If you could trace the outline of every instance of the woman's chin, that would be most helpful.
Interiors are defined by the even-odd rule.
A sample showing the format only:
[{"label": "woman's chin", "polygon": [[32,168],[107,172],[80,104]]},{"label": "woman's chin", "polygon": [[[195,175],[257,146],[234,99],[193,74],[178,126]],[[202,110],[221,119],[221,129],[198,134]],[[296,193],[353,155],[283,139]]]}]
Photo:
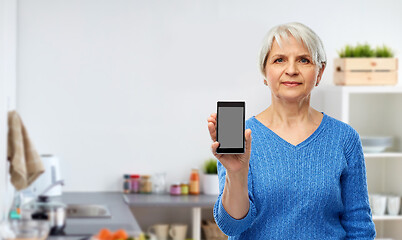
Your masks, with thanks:
[{"label": "woman's chin", "polygon": [[278,99],[281,101],[288,103],[299,103],[303,101],[303,99],[304,99],[309,96],[304,93],[303,94],[299,93],[288,93],[286,94],[282,94],[278,96]]}]

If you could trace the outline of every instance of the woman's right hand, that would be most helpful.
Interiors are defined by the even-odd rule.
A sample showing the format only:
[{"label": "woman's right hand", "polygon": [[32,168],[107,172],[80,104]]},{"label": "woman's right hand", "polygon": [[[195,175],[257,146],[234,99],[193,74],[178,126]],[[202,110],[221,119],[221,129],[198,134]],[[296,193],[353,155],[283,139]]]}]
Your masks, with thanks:
[{"label": "woman's right hand", "polygon": [[217,154],[216,151],[219,145],[216,138],[216,134],[217,114],[213,113],[208,119],[208,127],[211,138],[213,142],[211,148],[214,155],[222,164],[226,169],[227,172],[234,173],[248,172],[249,163],[251,148],[251,130],[246,128],[245,133],[245,142],[246,148],[244,154]]}]

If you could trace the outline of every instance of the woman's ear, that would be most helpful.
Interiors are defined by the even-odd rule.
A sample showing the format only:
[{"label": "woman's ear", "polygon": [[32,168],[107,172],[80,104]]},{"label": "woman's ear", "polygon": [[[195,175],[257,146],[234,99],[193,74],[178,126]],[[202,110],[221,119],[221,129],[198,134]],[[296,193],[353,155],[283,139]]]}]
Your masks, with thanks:
[{"label": "woman's ear", "polygon": [[322,64],[321,70],[320,68],[317,76],[316,84],[314,85],[318,86],[321,80],[323,73],[325,69],[326,65],[327,64],[323,63]]}]

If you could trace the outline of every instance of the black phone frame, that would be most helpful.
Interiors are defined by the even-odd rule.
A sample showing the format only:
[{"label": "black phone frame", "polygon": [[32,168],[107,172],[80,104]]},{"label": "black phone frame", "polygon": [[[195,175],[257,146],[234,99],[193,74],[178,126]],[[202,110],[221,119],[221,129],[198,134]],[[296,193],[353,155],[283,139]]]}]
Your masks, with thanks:
[{"label": "black phone frame", "polygon": [[243,142],[243,147],[241,148],[220,148],[220,146],[219,145],[216,151],[217,154],[244,154],[245,152],[245,101],[218,101],[217,104],[217,113],[216,132],[216,139],[219,143],[218,132],[218,127],[219,111],[219,107],[242,107],[243,109],[243,133],[242,135],[243,139],[242,144]]}]

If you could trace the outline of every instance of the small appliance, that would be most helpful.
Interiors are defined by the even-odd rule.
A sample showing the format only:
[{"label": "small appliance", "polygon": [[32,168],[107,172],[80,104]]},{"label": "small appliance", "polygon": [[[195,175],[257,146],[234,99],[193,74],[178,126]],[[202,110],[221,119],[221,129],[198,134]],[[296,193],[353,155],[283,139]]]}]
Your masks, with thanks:
[{"label": "small appliance", "polygon": [[[44,173],[39,176],[31,185],[27,190],[32,192],[36,197],[40,194],[48,187],[58,181],[62,180],[60,170],[60,165],[58,157],[50,154],[44,154],[40,156],[42,161],[45,169]],[[62,195],[62,185],[56,185],[44,194],[42,195],[50,197]]]}]

